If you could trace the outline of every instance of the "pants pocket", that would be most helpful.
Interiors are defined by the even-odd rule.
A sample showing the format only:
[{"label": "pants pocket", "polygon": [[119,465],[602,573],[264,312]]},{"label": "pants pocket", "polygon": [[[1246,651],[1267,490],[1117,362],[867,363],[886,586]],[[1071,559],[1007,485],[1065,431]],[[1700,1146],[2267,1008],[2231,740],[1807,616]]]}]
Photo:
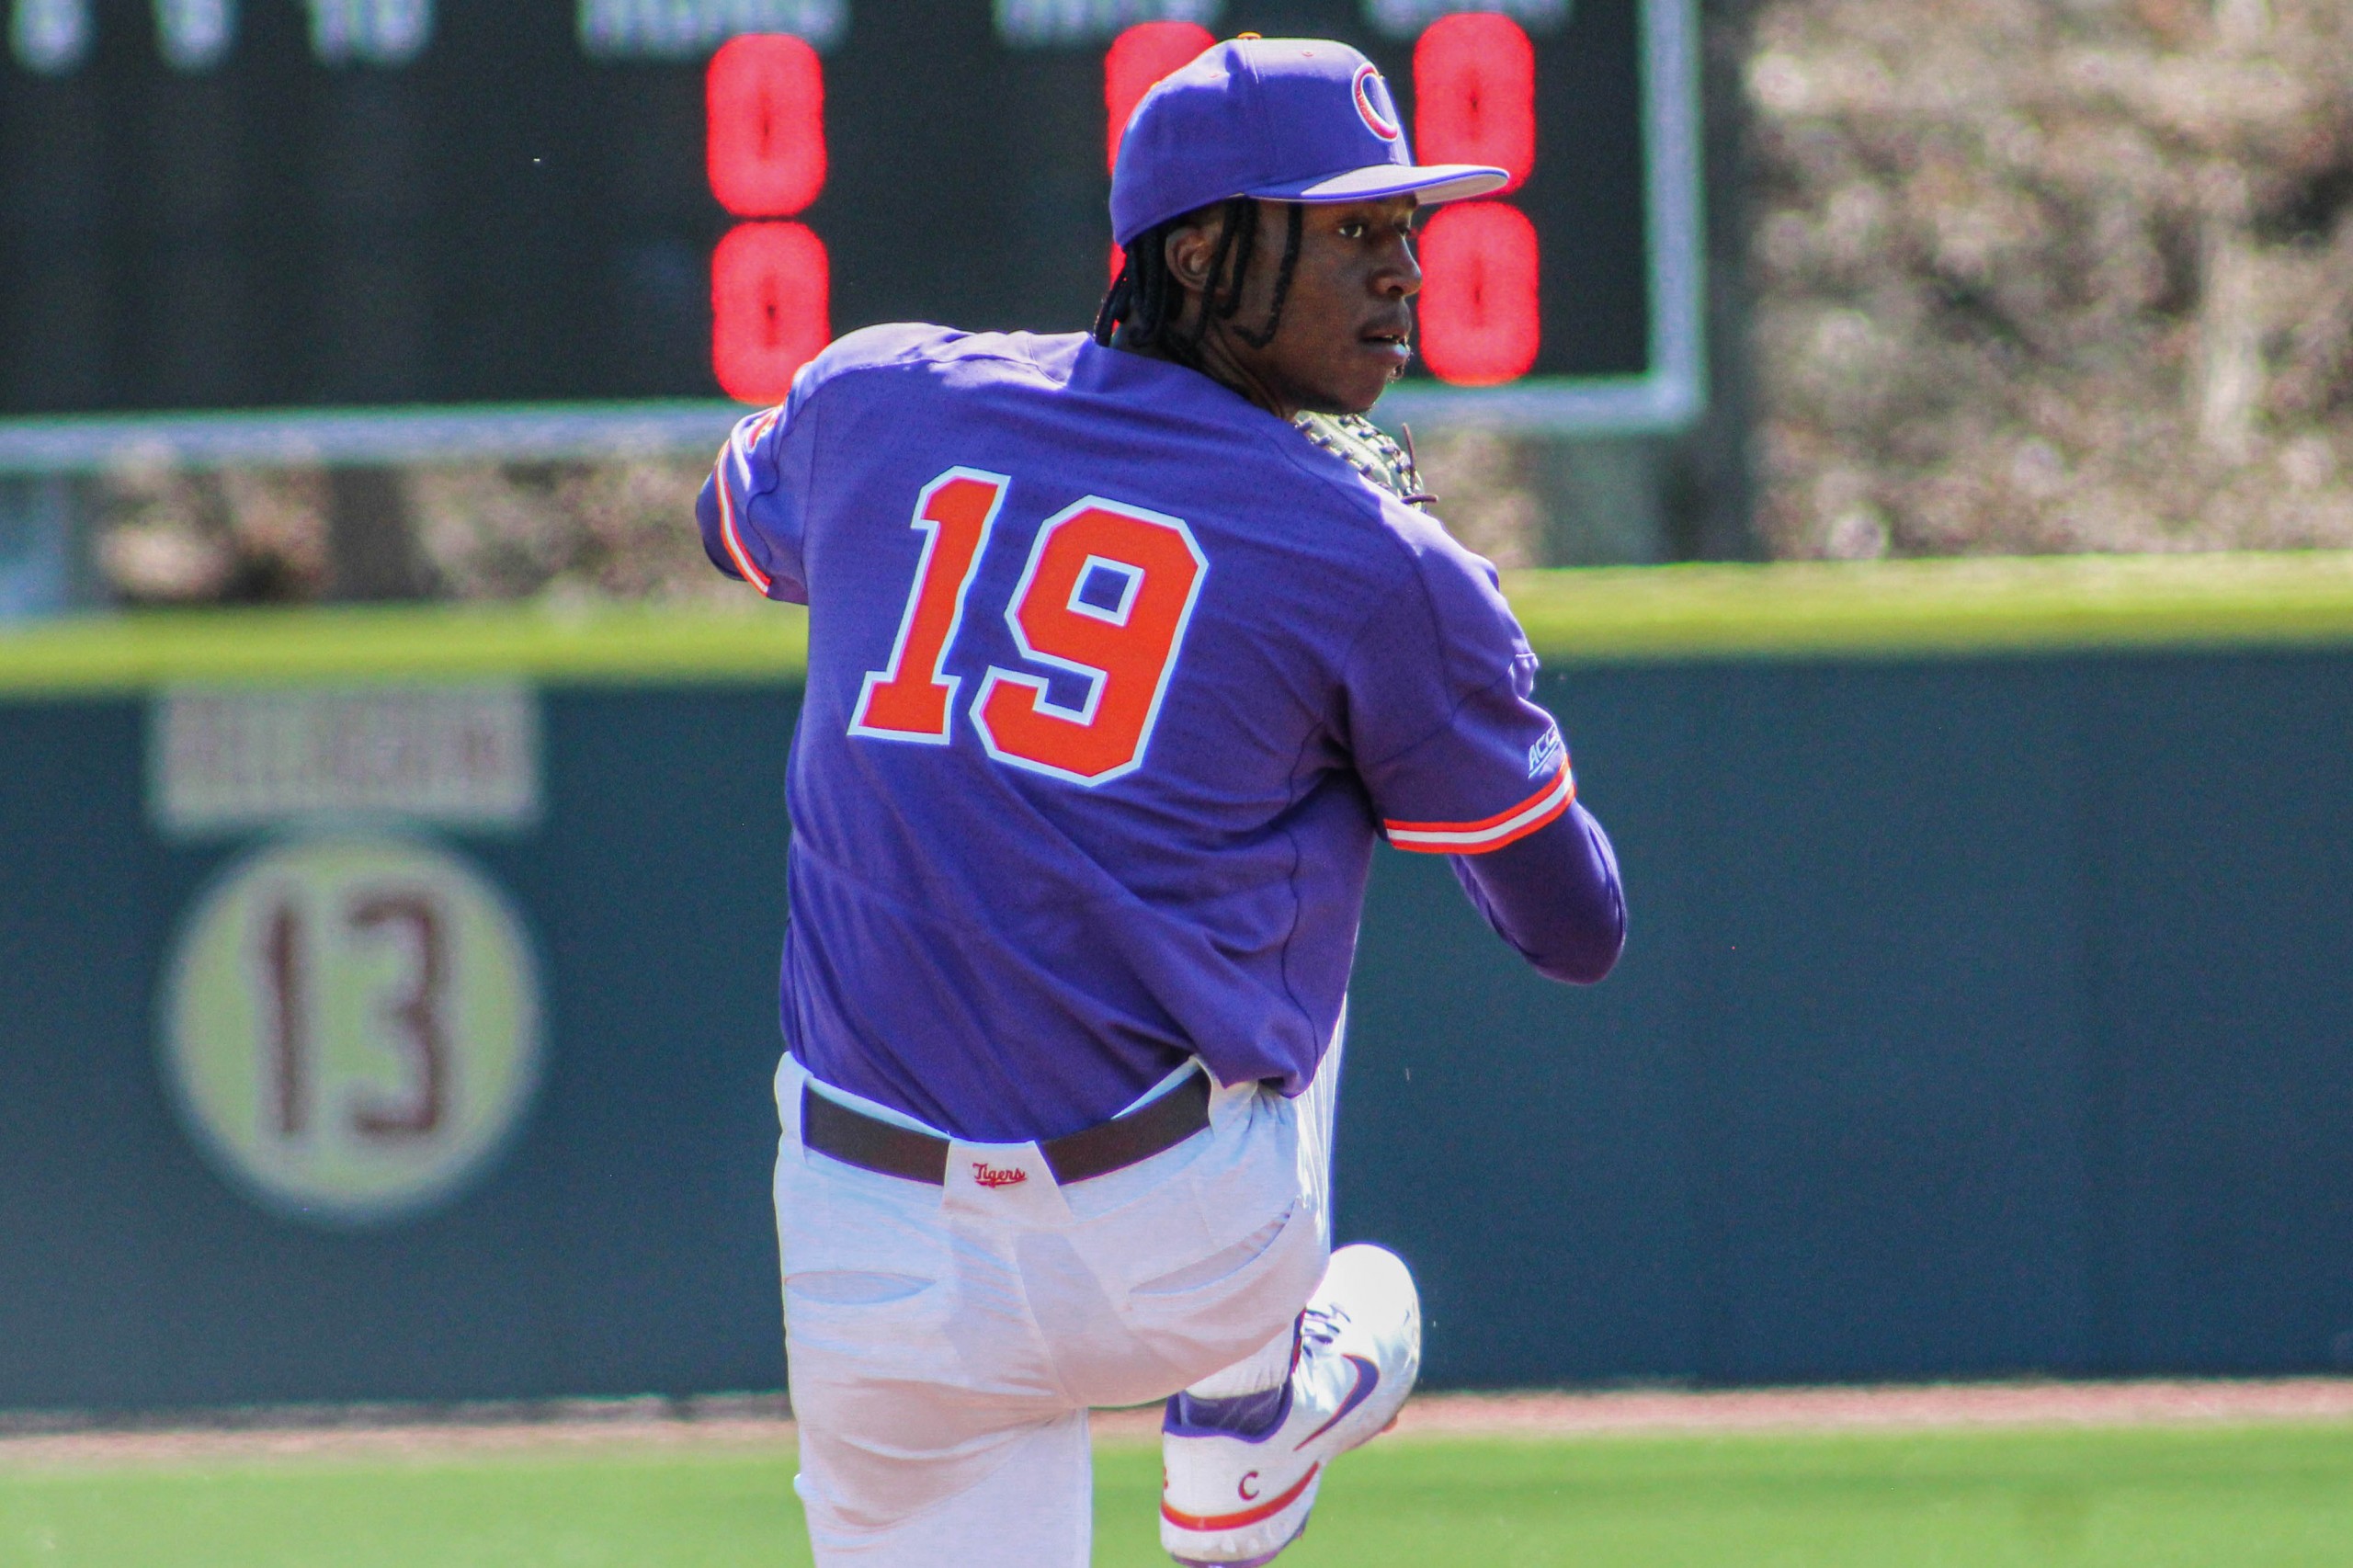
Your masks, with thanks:
[{"label": "pants pocket", "polygon": [[1180,1388],[1230,1366],[1287,1329],[1322,1279],[1329,1255],[1313,1209],[1302,1204],[1292,1207],[1268,1234],[1264,1228],[1196,1263],[1130,1289],[1120,1309],[1131,1332],[1161,1359],[1181,1371]]},{"label": "pants pocket", "polygon": [[852,1306],[877,1306],[906,1300],[932,1287],[934,1281],[918,1276],[871,1270],[825,1269],[787,1274],[784,1284],[789,1298],[798,1298],[825,1305]]},{"label": "pants pocket", "polygon": [[1256,1260],[1277,1241],[1296,1212],[1295,1206],[1246,1237],[1196,1262],[1132,1287],[1131,1296],[1143,1298],[1176,1296],[1208,1288],[1234,1275]]}]

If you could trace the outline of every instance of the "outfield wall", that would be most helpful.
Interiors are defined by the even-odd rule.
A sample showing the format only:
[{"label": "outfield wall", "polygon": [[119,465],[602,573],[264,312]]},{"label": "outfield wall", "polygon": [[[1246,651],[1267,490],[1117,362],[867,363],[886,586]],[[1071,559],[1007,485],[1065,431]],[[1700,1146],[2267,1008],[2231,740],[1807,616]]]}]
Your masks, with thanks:
[{"label": "outfield wall", "polygon": [[[1364,930],[1339,1148],[1340,1229],[1397,1244],[1425,1282],[1432,1381],[1448,1385],[2313,1370],[2353,1362],[2353,566],[2311,556],[2146,562],[1552,574],[1515,582],[1586,791],[1625,863],[1634,935],[1619,974],[1585,993],[1537,981],[1483,931],[1436,861],[1381,855]],[[767,1188],[785,747],[797,706],[798,617],[346,612],[73,622],[0,638],[0,1408],[513,1397],[771,1387],[782,1373]]]}]

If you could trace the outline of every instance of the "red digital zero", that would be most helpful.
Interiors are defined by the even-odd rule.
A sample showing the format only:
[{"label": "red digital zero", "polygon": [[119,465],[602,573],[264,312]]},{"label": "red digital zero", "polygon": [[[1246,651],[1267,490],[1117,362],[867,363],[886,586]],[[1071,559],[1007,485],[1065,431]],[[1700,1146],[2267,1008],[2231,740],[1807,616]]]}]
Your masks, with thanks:
[{"label": "red digital zero", "polygon": [[793,374],[830,342],[830,260],[823,240],[798,222],[740,224],[722,238],[712,255],[713,370],[722,388],[729,396],[748,403],[778,403],[789,393]]},{"label": "red digital zero", "polygon": [[1480,201],[1447,206],[1435,214],[1423,233],[1419,249],[1426,282],[1418,300],[1421,357],[1439,381],[1463,385],[1493,385],[1523,376],[1535,362],[1540,340],[1539,304],[1539,240],[1532,222],[1515,207],[1502,202]]},{"label": "red digital zero", "polygon": [[1414,58],[1416,153],[1428,162],[1484,164],[1505,168],[1510,178],[1498,194],[1517,189],[1532,173],[1536,157],[1535,59],[1532,43],[1518,23],[1507,17],[1488,13],[1461,13],[1442,17],[1425,29],[1416,42]]},{"label": "red digital zero", "polygon": [[739,217],[790,217],[802,211],[821,195],[827,176],[822,63],[810,44],[790,35],[746,35],[731,40],[713,55],[706,77],[708,174],[711,191],[727,210]]}]

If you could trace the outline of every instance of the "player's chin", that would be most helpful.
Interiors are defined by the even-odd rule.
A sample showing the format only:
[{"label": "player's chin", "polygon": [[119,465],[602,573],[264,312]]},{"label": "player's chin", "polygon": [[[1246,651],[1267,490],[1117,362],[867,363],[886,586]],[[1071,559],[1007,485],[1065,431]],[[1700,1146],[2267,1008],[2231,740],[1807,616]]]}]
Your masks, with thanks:
[{"label": "player's chin", "polygon": [[1347,366],[1343,371],[1329,376],[1315,391],[1316,395],[1303,405],[1312,411],[1330,415],[1363,415],[1371,409],[1402,371],[1403,365],[1384,355],[1368,364]]},{"label": "player's chin", "polygon": [[1359,364],[1350,366],[1357,384],[1350,391],[1363,399],[1361,405],[1351,410],[1359,414],[1371,406],[1387,388],[1402,377],[1414,358],[1409,339],[1402,336],[1382,336],[1366,339],[1360,346]]}]

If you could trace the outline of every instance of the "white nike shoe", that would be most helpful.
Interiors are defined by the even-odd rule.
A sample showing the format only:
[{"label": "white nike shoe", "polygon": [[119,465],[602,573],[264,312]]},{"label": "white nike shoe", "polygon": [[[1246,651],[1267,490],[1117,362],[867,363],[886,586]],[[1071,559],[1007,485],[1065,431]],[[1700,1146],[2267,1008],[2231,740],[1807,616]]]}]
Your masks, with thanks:
[{"label": "white nike shoe", "polygon": [[1418,1295],[1404,1263],[1383,1248],[1358,1244],[1334,1253],[1324,1281],[1300,1317],[1297,1349],[1285,1398],[1269,1429],[1252,1437],[1186,1421],[1183,1396],[1169,1400],[1164,1421],[1164,1482],[1161,1536],[1165,1550],[1188,1568],[1259,1568],[1289,1546],[1303,1530],[1329,1460],[1379,1435],[1394,1421],[1417,1377],[1421,1343]]}]

